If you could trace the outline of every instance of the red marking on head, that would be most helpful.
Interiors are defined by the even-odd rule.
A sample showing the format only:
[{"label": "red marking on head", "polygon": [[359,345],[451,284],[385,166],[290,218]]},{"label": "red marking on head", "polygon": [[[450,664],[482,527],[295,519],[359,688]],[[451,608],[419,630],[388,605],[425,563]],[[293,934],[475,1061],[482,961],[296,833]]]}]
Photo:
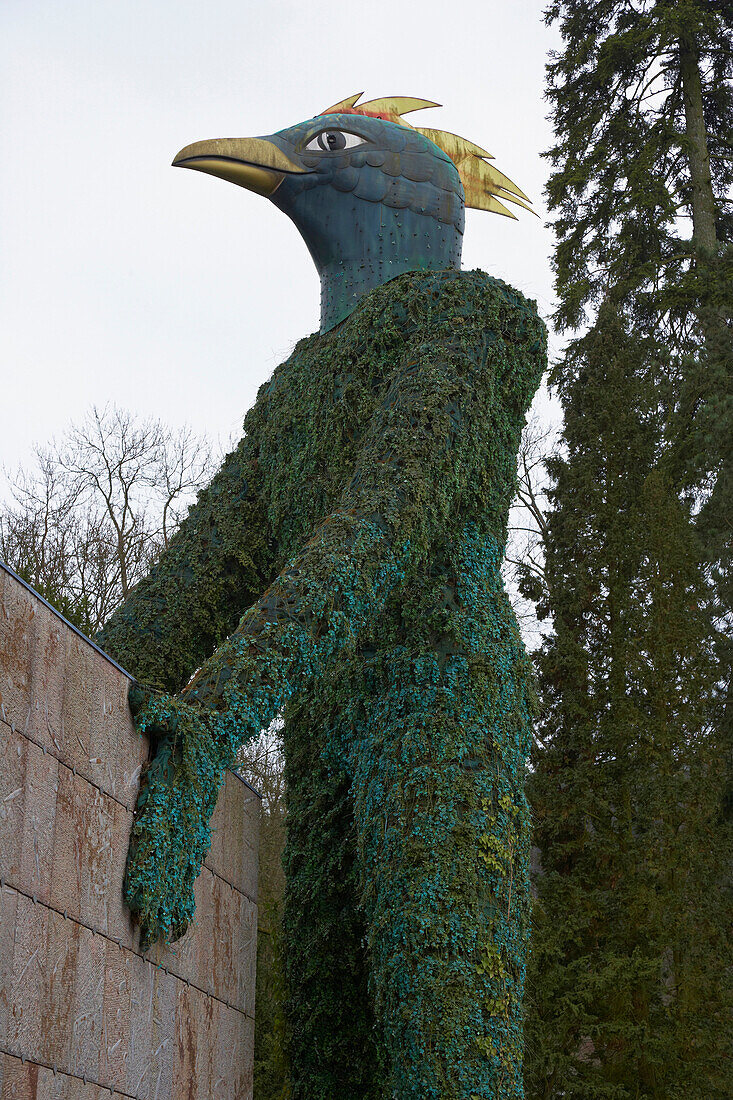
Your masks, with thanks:
[{"label": "red marking on head", "polygon": [[353,107],[349,108],[341,109],[337,112],[325,112],[328,113],[351,114],[381,119],[381,120],[393,122],[401,116],[394,114],[389,114],[364,110]]}]

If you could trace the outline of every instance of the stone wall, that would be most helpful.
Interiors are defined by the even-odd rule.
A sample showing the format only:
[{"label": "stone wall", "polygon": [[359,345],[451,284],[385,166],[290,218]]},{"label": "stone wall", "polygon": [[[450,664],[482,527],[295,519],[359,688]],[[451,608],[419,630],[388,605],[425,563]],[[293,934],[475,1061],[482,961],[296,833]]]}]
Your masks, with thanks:
[{"label": "stone wall", "polygon": [[239,777],[229,774],[213,820],[213,843],[196,887],[197,925],[172,947],[141,954],[138,935],[122,902],[123,872],[141,769],[149,746],[134,730],[126,703],[128,675],[0,565],[0,1098],[32,1100],[93,1100],[110,1095],[149,1100],[244,1100],[251,1097],[257,921],[257,857],[260,799]]}]

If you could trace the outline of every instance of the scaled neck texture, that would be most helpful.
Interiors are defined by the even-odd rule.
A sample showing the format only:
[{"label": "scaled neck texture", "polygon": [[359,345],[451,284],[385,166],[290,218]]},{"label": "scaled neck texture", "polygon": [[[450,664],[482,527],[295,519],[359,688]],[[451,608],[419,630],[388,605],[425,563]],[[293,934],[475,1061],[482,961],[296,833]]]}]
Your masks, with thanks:
[{"label": "scaled neck texture", "polygon": [[388,258],[344,261],[331,265],[320,272],[321,296],[320,334],[327,333],[350,315],[362,297],[373,289],[409,272],[451,270],[460,271],[460,254],[455,262],[446,262],[446,258],[436,254],[433,263],[407,258],[400,260]]},{"label": "scaled neck texture", "polygon": [[321,333],[326,333],[348,317],[364,294],[404,273],[418,271],[460,270],[464,222],[462,199],[459,195],[445,192],[438,216],[407,208],[389,207],[382,203],[367,202],[354,195],[342,195],[340,203],[334,203],[321,187],[314,196],[324,200],[319,206],[311,193],[291,199],[277,191],[271,198],[294,222],[305,242],[317,269],[321,284]]}]

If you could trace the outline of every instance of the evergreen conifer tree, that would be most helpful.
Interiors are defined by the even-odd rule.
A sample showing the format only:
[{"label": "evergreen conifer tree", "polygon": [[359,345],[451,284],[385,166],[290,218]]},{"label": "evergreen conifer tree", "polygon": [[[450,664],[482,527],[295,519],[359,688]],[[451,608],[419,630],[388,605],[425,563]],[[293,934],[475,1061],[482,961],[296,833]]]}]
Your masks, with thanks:
[{"label": "evergreen conifer tree", "polygon": [[731,243],[733,223],[725,200],[733,177],[732,4],[677,0],[656,3],[639,0],[552,3],[547,19],[559,21],[565,47],[549,64],[549,92],[557,134],[549,196],[556,216],[557,324],[573,337],[552,378],[564,407],[564,452],[553,464],[545,588],[537,608],[554,624],[538,660],[543,711],[531,788],[540,858],[527,1024],[527,1093],[530,1098],[682,1097],[712,1100],[730,1095],[727,1061],[731,1043],[730,960],[726,943],[732,851],[725,788],[730,759],[730,648],[724,628],[730,622],[731,450]]}]

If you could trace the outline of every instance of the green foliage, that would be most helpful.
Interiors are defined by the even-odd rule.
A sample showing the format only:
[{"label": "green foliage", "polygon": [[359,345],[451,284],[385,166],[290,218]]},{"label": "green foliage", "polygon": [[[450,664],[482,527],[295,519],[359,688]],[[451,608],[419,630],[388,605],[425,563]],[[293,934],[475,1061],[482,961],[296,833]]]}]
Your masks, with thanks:
[{"label": "green foliage", "polygon": [[559,301],[557,319],[560,329],[578,329],[605,297],[610,286],[648,327],[647,336],[659,321],[675,330],[699,326],[699,317],[691,316],[702,288],[696,277],[693,243],[687,231],[694,211],[690,166],[691,139],[685,109],[683,56],[687,50],[703,73],[703,108],[719,242],[730,242],[733,228],[729,194],[733,176],[730,135],[733,124],[733,90],[730,83],[733,58],[733,9],[729,3],[712,4],[705,0],[553,0],[545,18],[558,24],[563,38],[563,51],[552,55],[548,69],[548,89],[557,141],[547,155],[555,169],[548,183],[549,205],[554,212],[557,243],[554,260]]},{"label": "green foliage", "polygon": [[[546,15],[559,24],[564,47],[548,65],[548,91],[558,141],[547,154],[554,168],[548,184],[549,206],[555,213],[556,247],[554,261],[559,302],[556,319],[559,329],[578,331],[607,300],[647,344],[649,372],[664,419],[665,464],[675,485],[701,514],[702,551],[718,579],[719,614],[731,613],[730,516],[733,505],[733,356],[733,211],[730,206],[733,174],[733,8],[728,2],[711,4],[705,0],[593,0],[555,0]],[[572,341],[553,374],[557,383],[577,372],[583,350]]]},{"label": "green foliage", "polygon": [[289,1100],[290,1095],[286,1024],[286,990],[284,968],[283,906],[284,892],[284,872],[282,861],[285,837],[286,801],[281,723],[277,722],[250,746],[243,747],[238,756],[237,771],[253,784],[262,796],[259,837],[258,882],[258,934],[255,1002],[256,1006],[253,1079],[254,1096],[259,1100]]},{"label": "green foliage", "polygon": [[[259,920],[255,1005],[256,1014],[253,1078],[254,1094],[258,1100],[290,1100],[289,1071],[285,1011],[286,994],[283,953],[281,899],[263,901],[261,889],[258,902]],[[263,930],[263,921],[267,922],[267,930]]]},{"label": "green foliage", "polygon": [[532,1097],[723,1097],[727,1091],[720,1059],[730,1039],[729,978],[723,969],[728,881],[721,869],[730,863],[730,836],[720,830],[719,750],[713,716],[717,676],[697,538],[690,518],[657,461],[659,426],[655,389],[646,375],[644,351],[606,308],[584,343],[583,373],[564,388],[566,456],[553,463],[554,485],[547,568],[554,631],[538,658],[544,706],[540,729],[544,749],[537,752],[530,788],[543,873],[539,876],[529,994],[527,1094]]},{"label": "green foliage", "polygon": [[539,610],[552,618],[553,631],[539,655],[542,749],[537,752],[530,787],[543,872],[538,878],[528,1023],[527,1093],[532,1098],[723,1097],[730,1094],[723,1061],[731,1040],[731,993],[725,946],[730,900],[731,835],[723,811],[726,764],[730,770],[730,647],[720,627],[730,621],[730,442],[733,437],[731,322],[733,131],[733,7],[701,0],[556,0],[546,16],[559,24],[564,44],[547,69],[556,136],[548,191],[555,222],[559,328],[576,333],[552,373],[565,413],[564,456],[553,462],[546,587]]},{"label": "green foliage", "polygon": [[405,1100],[520,1100],[522,999],[528,927],[528,814],[522,786],[533,702],[530,669],[499,574],[521,428],[544,365],[544,327],[520,295],[480,272],[407,274],[369,293],[339,329],[303,340],[265,386],[245,421],[245,438],[201,498],[153,571],[106,627],[102,643],[142,680],[180,694],[150,697],[137,717],[160,741],[141,799],[128,865],[127,894],[149,936],[178,934],[190,914],[192,873],[206,850],[208,821],[222,773],[239,744],[284,711],[288,801],[284,935],[293,1100],[393,1096]]}]

